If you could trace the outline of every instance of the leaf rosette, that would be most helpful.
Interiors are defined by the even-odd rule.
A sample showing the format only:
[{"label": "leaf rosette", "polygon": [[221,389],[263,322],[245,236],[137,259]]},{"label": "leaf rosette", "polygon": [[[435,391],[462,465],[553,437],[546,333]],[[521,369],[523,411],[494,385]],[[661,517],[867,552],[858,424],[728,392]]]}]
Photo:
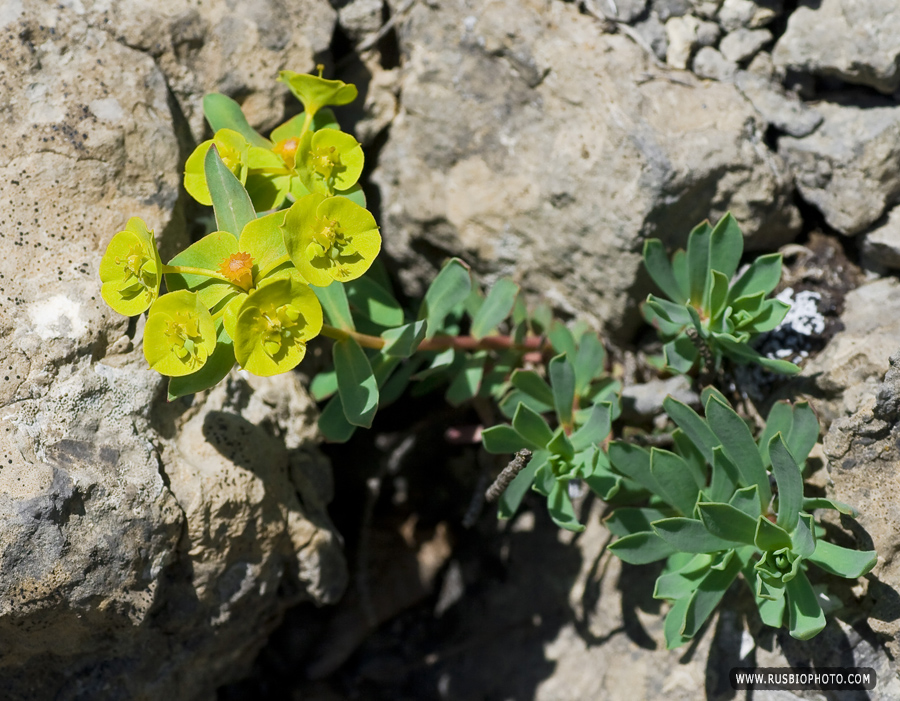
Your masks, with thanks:
[{"label": "leaf rosette", "polygon": [[153,233],[140,218],[134,217],[129,220],[124,230],[117,233],[110,242],[99,266],[99,272],[102,284],[101,293],[104,300],[116,311],[127,316],[134,316],[147,310],[158,296],[161,278],[162,266]]},{"label": "leaf rosette", "polygon": [[323,324],[323,312],[318,299],[308,286],[294,277],[290,276],[273,280],[252,291],[243,301],[237,311],[234,332],[234,350],[236,360],[243,368],[256,375],[269,376],[289,371],[301,362],[305,355],[307,342],[319,334]]},{"label": "leaf rosette", "polygon": [[164,376],[177,377],[188,375],[201,369],[214,351],[217,343],[217,331],[212,317],[196,293],[181,289],[159,297],[150,308],[144,334],[144,354],[149,366]]},{"label": "leaf rosette", "polygon": [[316,192],[302,198],[288,210],[282,229],[285,247],[292,261],[304,279],[314,286],[327,287],[332,281],[345,282],[358,278],[366,272],[380,251],[381,239],[375,219],[370,212],[344,197],[326,197]]},{"label": "leaf rosette", "polygon": [[[246,184],[249,172],[251,145],[243,135],[231,129],[219,129],[213,139],[201,143],[187,159],[185,166],[184,186],[188,193],[201,204],[209,206],[213,204],[206,178],[205,167],[205,157],[214,144],[223,162],[242,184]],[[254,153],[266,151],[265,149],[254,147]]]}]

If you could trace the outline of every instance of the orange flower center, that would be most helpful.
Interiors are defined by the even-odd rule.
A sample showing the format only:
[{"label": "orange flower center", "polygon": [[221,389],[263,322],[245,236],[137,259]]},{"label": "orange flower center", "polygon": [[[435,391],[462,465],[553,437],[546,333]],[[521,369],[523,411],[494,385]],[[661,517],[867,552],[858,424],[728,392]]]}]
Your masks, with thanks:
[{"label": "orange flower center", "polygon": [[219,265],[219,272],[235,284],[245,290],[249,290],[253,284],[252,267],[253,269],[253,260],[249,253],[239,252],[230,255]]},{"label": "orange flower center", "polygon": [[298,137],[293,137],[281,141],[273,147],[273,151],[282,158],[289,169],[293,169],[295,165],[295,161],[296,153],[299,147],[300,141]]}]

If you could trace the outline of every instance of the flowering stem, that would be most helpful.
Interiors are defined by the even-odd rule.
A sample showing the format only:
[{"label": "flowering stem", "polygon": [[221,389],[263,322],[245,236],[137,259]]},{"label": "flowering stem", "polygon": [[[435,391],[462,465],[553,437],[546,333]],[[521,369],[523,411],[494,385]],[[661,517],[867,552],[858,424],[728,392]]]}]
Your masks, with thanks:
[{"label": "flowering stem", "polygon": [[[472,352],[482,350],[519,350],[524,352],[535,351],[542,351],[549,347],[548,341],[540,337],[529,337],[518,343],[510,336],[491,336],[478,339],[470,336],[442,336],[423,340],[415,350],[420,351],[439,351],[451,348],[458,350]],[[325,324],[322,328],[322,335],[339,341],[352,337],[361,347],[380,350],[387,344],[383,338],[338,328]]]},{"label": "flowering stem", "polygon": [[271,263],[264,269],[259,273],[258,278],[260,279],[264,278],[276,268],[282,265],[291,261],[289,254],[285,254],[277,259]]},{"label": "flowering stem", "polygon": [[242,291],[245,291],[222,274],[207,269],[185,266],[173,266],[164,264],[162,272],[165,274],[184,274],[199,275],[217,279],[233,285]]}]

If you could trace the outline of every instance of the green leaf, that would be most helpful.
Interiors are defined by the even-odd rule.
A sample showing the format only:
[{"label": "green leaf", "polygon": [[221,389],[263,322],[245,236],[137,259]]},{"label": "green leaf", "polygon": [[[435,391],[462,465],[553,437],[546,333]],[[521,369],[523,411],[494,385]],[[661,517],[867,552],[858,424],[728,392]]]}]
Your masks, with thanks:
[{"label": "green leaf", "polygon": [[859,515],[858,510],[849,505],[839,501],[823,498],[804,498],[802,507],[804,511],[810,511],[818,509],[832,509],[836,510],[840,513],[854,517]]},{"label": "green leaf", "polygon": [[793,410],[793,419],[791,428],[786,440],[787,446],[798,465],[802,467],[810,452],[818,440],[820,428],[817,415],[807,401],[794,403]]},{"label": "green leaf", "polygon": [[359,311],[367,318],[380,327],[393,328],[404,324],[404,313],[400,305],[390,292],[366,276],[345,283],[346,296],[351,307]]},{"label": "green leaf", "polygon": [[[736,466],[726,455],[722,447],[718,445],[713,452],[712,470],[710,482],[709,495],[711,500],[720,502],[731,498],[741,481],[741,476]],[[757,495],[757,500],[759,503],[758,489],[753,485]],[[761,508],[758,503],[757,509]]]},{"label": "green leaf", "polygon": [[767,295],[774,290],[780,280],[782,272],[782,256],[778,253],[758,257],[733,285],[728,298],[730,303],[744,296],[751,295],[761,292]]},{"label": "green leaf", "polygon": [[235,363],[233,345],[232,341],[225,331],[221,319],[216,321],[217,343],[214,351],[201,369],[194,373],[177,377],[170,377],[168,387],[168,402],[180,397],[196,393],[213,387],[226,377]]},{"label": "green leaf", "polygon": [[803,559],[809,558],[814,552],[816,548],[817,539],[814,534],[816,527],[815,520],[812,515],[801,513],[797,526],[791,534],[792,545],[791,547],[793,552]]},{"label": "green leaf", "polygon": [[803,483],[799,467],[794,460],[785,444],[781,433],[777,433],[769,442],[769,453],[772,464],[773,472],[778,488],[778,502],[777,525],[789,532],[793,531],[798,522],[803,498]]},{"label": "green leaf", "polygon": [[663,401],[663,408],[668,415],[692,442],[710,465],[713,461],[713,450],[721,443],[704,420],[690,407],[669,395]]},{"label": "green leaf", "polygon": [[647,300],[641,303],[640,308],[641,313],[647,323],[655,328],[660,338],[665,340],[676,337],[684,329],[684,325],[671,322],[667,317],[660,315],[658,308],[655,308],[649,303],[661,299],[650,295]]},{"label": "green leaf", "polygon": [[666,645],[669,650],[679,647],[688,641],[691,637],[683,635],[683,631],[685,626],[685,621],[691,601],[691,597],[685,597],[674,602],[666,617],[664,624],[664,632],[666,640]]},{"label": "green leaf", "polygon": [[757,521],[757,530],[754,541],[759,550],[772,552],[784,548],[788,548],[792,547],[792,541],[789,534],[779,526],[771,522],[762,514]]},{"label": "green leaf", "polygon": [[518,369],[512,373],[510,380],[513,386],[537,400],[548,408],[552,408],[554,404],[554,399],[553,390],[535,371]]},{"label": "green leaf", "polygon": [[765,464],[769,464],[769,441],[779,432],[784,436],[790,436],[791,429],[793,424],[793,411],[790,403],[786,401],[780,401],[773,404],[767,417],[765,426],[758,440],[758,448],[761,458]]},{"label": "green leaf", "polygon": [[601,443],[609,434],[611,429],[611,408],[609,403],[604,402],[593,405],[589,419],[576,431],[570,437],[573,448],[577,452],[584,450],[590,446]]},{"label": "green leaf", "polygon": [[645,302],[645,306],[650,308],[654,313],[657,316],[679,328],[692,325],[692,319],[688,310],[689,306],[675,303],[667,301],[661,298],[649,295]]},{"label": "green leaf", "polygon": [[774,359],[764,356],[732,336],[725,334],[715,334],[715,341],[731,359],[741,364],[756,363],[773,372],[790,375],[800,373],[800,367],[786,360]]},{"label": "green leaf", "polygon": [[761,507],[756,484],[734,492],[728,503],[751,517],[754,521],[754,530],[755,528],[755,523],[761,513]]},{"label": "green leaf", "polygon": [[619,538],[608,546],[608,550],[625,562],[636,565],[645,564],[664,559],[676,551],[654,532],[637,532]]},{"label": "green leaf", "polygon": [[238,132],[252,145],[271,150],[273,144],[263,137],[250,126],[239,104],[230,98],[220,93],[208,93],[203,100],[203,111],[213,133],[225,128]]},{"label": "green leaf", "polygon": [[500,409],[504,416],[510,419],[514,416],[519,404],[524,404],[536,412],[540,414],[551,412],[553,408],[552,404],[545,404],[526,393],[518,389],[514,389],[505,396],[500,404]]},{"label": "green leaf", "polygon": [[699,503],[697,507],[703,524],[709,532],[721,539],[753,545],[757,526],[757,519],[748,515],[741,510],[731,505],[722,503]]},{"label": "green leaf", "polygon": [[650,468],[650,453],[641,447],[618,441],[612,441],[608,448],[608,455],[611,463],[615,470],[628,477],[655,494],[662,496],[662,491],[652,474]]},{"label": "green leaf", "polygon": [[[169,265],[176,266],[193,267],[218,272],[219,266],[233,254],[238,252],[238,246],[234,237],[227,232],[218,231],[209,234],[194,243],[169,261]],[[189,289],[197,293],[202,303],[210,310],[225,299],[233,296],[238,291],[230,283],[203,275],[172,273],[166,273],[165,278],[169,291]]]},{"label": "green leaf", "polygon": [[411,378],[421,364],[422,358],[402,361],[398,370],[385,380],[383,384],[379,381],[379,408],[383,408],[389,405],[398,399],[406,389],[409,384]]},{"label": "green leaf", "polygon": [[790,635],[796,639],[807,640],[819,633],[826,626],[825,618],[814,591],[804,572],[800,571],[797,575],[785,584],[788,607],[788,624]]},{"label": "green leaf", "polygon": [[548,499],[548,509],[551,517],[558,526],[567,530],[575,532],[580,532],[585,529],[584,525],[578,522],[572,503],[568,495],[567,483],[559,480],[552,489]]},{"label": "green leaf", "polygon": [[688,553],[709,553],[741,547],[741,543],[720,538],[709,532],[701,521],[684,517],[673,517],[657,521],[652,524],[655,531],[676,550]]},{"label": "green leaf", "polygon": [[644,244],[643,257],[645,266],[651,278],[665,295],[672,301],[682,303],[687,299],[687,295],[683,292],[675,276],[663,243],[657,239],[647,239]]},{"label": "green leaf", "polygon": [[790,305],[776,299],[764,301],[750,324],[739,326],[753,333],[762,333],[770,331],[779,326],[790,309]]},{"label": "green leaf", "polygon": [[575,372],[576,394],[580,396],[587,391],[593,379],[600,377],[603,373],[606,354],[605,350],[597,334],[589,331],[581,336],[576,354],[572,360]]},{"label": "green leaf", "polygon": [[675,340],[664,345],[663,350],[666,366],[677,373],[685,374],[689,372],[698,360],[698,350],[692,341],[685,335],[680,335]]},{"label": "green leaf", "polygon": [[740,262],[744,246],[743,236],[741,230],[733,216],[728,212],[721,218],[713,229],[710,236],[710,268],[715,271],[719,271],[728,282],[733,277]]},{"label": "green leaf", "polygon": [[709,311],[710,317],[717,320],[725,309],[728,290],[729,279],[718,271],[714,270],[710,272],[711,278],[709,285],[709,292],[708,301],[705,305]]},{"label": "green leaf", "polygon": [[706,286],[709,282],[710,260],[710,238],[712,230],[708,222],[703,222],[691,231],[688,238],[687,251],[687,259],[689,275],[690,295],[691,304],[698,309],[702,304],[706,296]]},{"label": "green leaf", "polygon": [[364,191],[360,185],[357,183],[345,190],[335,190],[335,196],[343,197],[363,208],[367,208],[367,202]]},{"label": "green leaf", "polygon": [[474,317],[472,322],[470,332],[473,337],[480,339],[494,331],[509,316],[520,287],[508,278],[501,278],[493,285],[479,311]]},{"label": "green leaf", "polygon": [[603,521],[606,528],[614,535],[623,537],[629,534],[643,532],[652,532],[651,522],[671,516],[669,514],[657,508],[618,507]]},{"label": "green leaf", "polygon": [[425,335],[426,323],[423,319],[392,329],[385,330],[381,335],[385,340],[386,344],[383,350],[386,354],[398,357],[408,357],[414,354]]},{"label": "green leaf", "polygon": [[484,366],[487,359],[487,352],[482,351],[477,353],[465,356],[463,366],[451,382],[445,396],[446,400],[453,406],[458,406],[478,395],[484,372]]},{"label": "green leaf", "polygon": [[656,448],[650,448],[650,470],[654,480],[659,486],[665,499],[683,514],[688,515],[692,514],[696,503],[700,487],[696,482],[690,469],[683,459],[674,453]]},{"label": "green leaf", "polygon": [[514,415],[512,424],[515,430],[524,438],[530,442],[538,449],[544,448],[553,438],[553,432],[543,418],[537,413],[524,404],[520,403]]},{"label": "green leaf", "polygon": [[557,415],[561,424],[565,426],[571,426],[573,419],[572,415],[575,396],[575,376],[574,369],[567,356],[563,354],[553,358],[548,365],[548,371]]},{"label": "green leaf", "polygon": [[560,427],[554,432],[553,437],[547,444],[547,450],[553,455],[559,455],[569,461],[573,460],[574,456],[574,450],[562,427]]},{"label": "green leaf", "polygon": [[510,454],[517,453],[519,450],[526,449],[532,450],[537,446],[524,438],[509,425],[501,424],[485,429],[482,433],[482,442],[485,449],[488,453],[495,454]]},{"label": "green leaf", "polygon": [[337,392],[337,376],[333,369],[328,371],[321,371],[314,376],[310,383],[310,393],[316,401],[322,401]]},{"label": "green leaf", "polygon": [[514,515],[533,482],[537,470],[546,463],[548,455],[545,451],[535,452],[529,463],[513,480],[498,500],[498,518],[503,519],[509,519]]},{"label": "green leaf", "polygon": [[218,229],[232,234],[235,238],[239,238],[245,225],[256,218],[256,213],[249,196],[240,181],[223,162],[214,144],[207,152],[204,163],[206,182],[211,196]]},{"label": "green leaf", "polygon": [[658,599],[676,600],[692,596],[699,586],[704,576],[709,573],[711,564],[714,560],[713,556],[702,554],[696,554],[685,566],[674,571],[669,571],[669,565],[661,576],[657,578],[654,589],[653,598]]},{"label": "green leaf", "polygon": [[432,283],[427,291],[418,318],[427,320],[427,329],[426,338],[430,338],[443,329],[443,321],[453,308],[464,302],[471,290],[471,277],[468,269],[463,262],[458,259],[454,258],[447,262]]},{"label": "green leaf", "polygon": [[741,567],[741,561],[735,554],[731,553],[726,556],[726,562],[723,568],[711,568],[701,581],[699,586],[691,599],[682,633],[685,637],[693,637],[716,607],[739,572]]},{"label": "green leaf", "polygon": [[835,575],[851,579],[855,579],[865,575],[873,568],[877,561],[877,554],[875,550],[863,551],[853,550],[832,544],[818,538],[814,553],[808,557],[809,561],[825,571]]},{"label": "green leaf", "polygon": [[721,442],[726,455],[741,473],[745,486],[756,484],[759,489],[761,502],[767,504],[771,497],[768,475],[760,457],[756,444],[747,425],[733,409],[713,396],[706,404],[706,419],[713,432]]},{"label": "green leaf", "polygon": [[577,353],[575,338],[571,330],[565,324],[555,319],[551,324],[547,335],[554,350],[559,354],[564,354],[570,358],[575,357]]},{"label": "green leaf", "polygon": [[357,427],[347,422],[339,394],[332,397],[323,410],[319,417],[318,424],[320,430],[327,441],[337,443],[343,443],[350,439]]},{"label": "green leaf", "polygon": [[326,287],[309,286],[318,299],[328,320],[331,325],[346,331],[355,331],[355,326],[351,314],[344,284],[334,281]]},{"label": "green leaf", "polygon": [[378,405],[378,386],[368,359],[362,349],[353,338],[346,338],[334,343],[333,350],[334,365],[338,380],[338,389],[345,415],[349,423],[357,426],[370,427]]}]

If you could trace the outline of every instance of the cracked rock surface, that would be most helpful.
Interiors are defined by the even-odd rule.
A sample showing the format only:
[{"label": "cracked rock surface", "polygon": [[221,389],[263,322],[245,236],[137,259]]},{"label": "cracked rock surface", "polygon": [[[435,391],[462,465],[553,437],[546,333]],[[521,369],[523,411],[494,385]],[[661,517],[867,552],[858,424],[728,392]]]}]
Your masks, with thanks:
[{"label": "cracked rock surface", "polygon": [[[205,90],[244,90],[259,123],[271,119],[281,104],[270,89],[279,68],[312,69],[313,53],[328,43],[334,14],[327,2],[261,2],[263,17],[320,18],[275,40],[275,28],[260,26],[249,9],[224,13],[224,3],[192,9],[190,22],[174,11],[184,4],[163,2],[69,3],[68,9],[41,2],[13,2],[0,5],[0,86],[3,92],[0,198],[0,445],[0,696],[12,699],[211,699],[217,686],[242,674],[288,605],[298,601],[330,602],[339,596],[346,580],[344,558],[324,508],[330,497],[330,469],[315,449],[314,406],[292,375],[275,382],[235,378],[205,397],[165,404],[164,380],[147,368],[140,349],[142,324],[114,314],[100,298],[97,268],[107,241],[132,216],[141,216],[156,233],[164,260],[187,241],[178,184],[185,151],[202,132],[197,106]],[[260,46],[262,34],[278,45]]]}]

